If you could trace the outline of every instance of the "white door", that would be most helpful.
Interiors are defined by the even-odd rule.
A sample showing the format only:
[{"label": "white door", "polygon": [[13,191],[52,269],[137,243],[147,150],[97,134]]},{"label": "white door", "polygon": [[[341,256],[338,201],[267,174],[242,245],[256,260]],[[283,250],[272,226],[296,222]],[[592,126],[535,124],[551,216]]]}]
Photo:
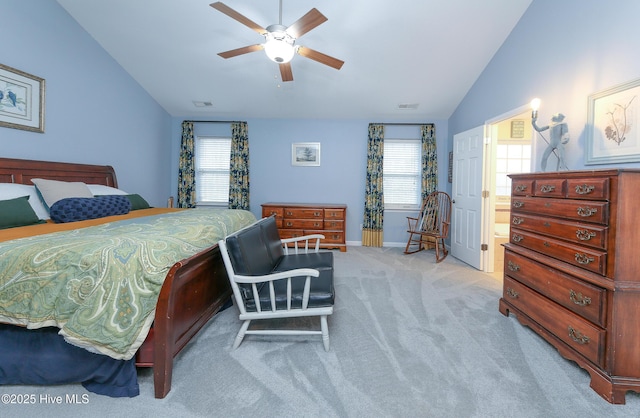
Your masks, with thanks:
[{"label": "white door", "polygon": [[453,148],[453,166],[452,195],[453,205],[451,229],[451,255],[480,270],[484,270],[482,249],[483,225],[483,201],[482,192],[485,172],[484,167],[484,125],[476,128],[454,135]]}]

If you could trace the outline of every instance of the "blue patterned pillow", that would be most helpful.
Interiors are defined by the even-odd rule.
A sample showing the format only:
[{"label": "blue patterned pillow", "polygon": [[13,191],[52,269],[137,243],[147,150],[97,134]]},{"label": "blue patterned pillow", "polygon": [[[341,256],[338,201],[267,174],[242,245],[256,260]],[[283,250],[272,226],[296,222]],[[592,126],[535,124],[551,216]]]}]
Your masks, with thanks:
[{"label": "blue patterned pillow", "polygon": [[131,210],[131,201],[124,195],[105,195],[103,196],[97,196],[90,198],[68,198],[62,199],[54,203],[50,208],[50,216],[53,221],[57,223],[61,223],[72,222],[91,219],[95,219],[108,216],[126,214]]}]

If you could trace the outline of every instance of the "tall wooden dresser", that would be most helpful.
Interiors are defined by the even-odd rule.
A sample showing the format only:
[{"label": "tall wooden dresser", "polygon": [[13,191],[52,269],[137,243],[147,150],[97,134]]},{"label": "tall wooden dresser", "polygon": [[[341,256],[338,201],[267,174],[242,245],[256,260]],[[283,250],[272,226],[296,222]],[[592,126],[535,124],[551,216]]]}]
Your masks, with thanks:
[{"label": "tall wooden dresser", "polygon": [[640,391],[640,170],[612,170],[604,170],[522,174],[511,175],[512,183],[510,229],[510,241],[505,245],[504,286],[498,309],[505,315],[514,314],[521,323],[528,326],[555,347],[562,356],[575,362],[590,374],[592,388],[610,403],[624,404],[627,390]]},{"label": "tall wooden dresser", "polygon": [[281,239],[297,237],[312,234],[322,234],[326,237],[320,243],[321,248],[336,248],[343,252],[346,251],[345,233],[346,229],[346,205],[342,204],[288,203],[264,203],[262,207],[262,217],[275,215],[279,233]]}]

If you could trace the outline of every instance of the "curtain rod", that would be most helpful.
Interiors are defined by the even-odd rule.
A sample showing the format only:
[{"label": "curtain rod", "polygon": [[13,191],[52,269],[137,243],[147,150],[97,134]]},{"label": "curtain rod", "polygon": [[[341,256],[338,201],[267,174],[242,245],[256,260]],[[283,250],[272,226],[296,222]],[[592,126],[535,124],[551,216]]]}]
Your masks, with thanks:
[{"label": "curtain rod", "polygon": [[240,121],[225,121],[207,120],[185,120],[182,122],[201,123],[225,123],[227,124],[232,123],[236,123]]},{"label": "curtain rod", "polygon": [[372,124],[376,124],[388,126],[416,126],[427,125],[431,123],[374,123]]}]

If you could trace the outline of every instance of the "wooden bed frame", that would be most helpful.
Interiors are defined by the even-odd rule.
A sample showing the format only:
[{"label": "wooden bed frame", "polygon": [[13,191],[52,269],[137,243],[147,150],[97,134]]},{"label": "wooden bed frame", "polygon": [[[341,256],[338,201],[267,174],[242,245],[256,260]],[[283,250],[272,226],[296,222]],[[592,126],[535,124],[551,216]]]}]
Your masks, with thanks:
[{"label": "wooden bed frame", "polygon": [[[216,245],[179,262],[171,267],[162,286],[156,308],[154,323],[146,339],[136,354],[136,367],[153,367],[155,398],[163,398],[170,392],[174,358],[210,319],[230,300],[231,289],[218,246]],[[110,166],[0,158],[0,183],[10,183],[31,184],[31,178],[42,178],[65,181],[78,181],[90,184],[100,184],[118,188],[114,169]]]}]

